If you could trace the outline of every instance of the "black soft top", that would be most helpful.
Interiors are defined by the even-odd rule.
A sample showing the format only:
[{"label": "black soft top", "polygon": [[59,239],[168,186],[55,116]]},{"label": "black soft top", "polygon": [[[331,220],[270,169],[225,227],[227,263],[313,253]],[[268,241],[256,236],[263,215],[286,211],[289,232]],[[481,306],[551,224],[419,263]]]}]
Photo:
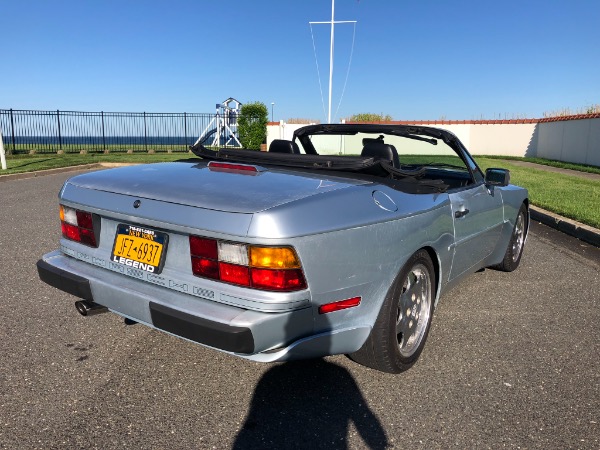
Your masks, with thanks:
[{"label": "black soft top", "polygon": [[199,143],[190,148],[195,155],[207,160],[225,161],[291,168],[312,171],[335,171],[340,175],[355,178],[368,179],[388,185],[399,190],[418,193],[447,191],[448,186],[436,180],[423,180],[418,178],[422,170],[403,170],[395,167],[387,161],[366,156],[318,155],[308,137],[315,135],[354,135],[358,133],[377,133],[393,135],[424,141],[437,145],[437,139],[441,139],[460,154],[460,143],[454,134],[444,130],[429,127],[398,125],[364,124],[321,124],[302,127],[295,131],[293,139],[301,142],[306,152],[301,154],[291,153],[260,152],[254,150],[223,148],[216,151],[208,149]]}]

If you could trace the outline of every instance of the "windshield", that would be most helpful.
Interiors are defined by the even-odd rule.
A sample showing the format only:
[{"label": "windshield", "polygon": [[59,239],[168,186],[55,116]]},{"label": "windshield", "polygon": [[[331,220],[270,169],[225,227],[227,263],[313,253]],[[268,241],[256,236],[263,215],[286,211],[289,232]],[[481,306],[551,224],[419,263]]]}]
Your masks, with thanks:
[{"label": "windshield", "polygon": [[[311,153],[310,149],[304,148],[312,146],[318,155],[361,156],[378,154],[382,157],[388,152],[392,155],[397,154],[397,160],[392,159],[393,163],[401,169],[415,169],[425,167],[435,167],[441,170],[453,170],[465,172],[469,171],[467,165],[457,154],[454,149],[449,146],[441,139],[435,139],[428,136],[415,134],[401,135],[360,132],[352,135],[336,134],[323,134],[309,135],[298,141],[301,152],[306,153]],[[378,146],[382,150],[378,153],[376,149]],[[307,138],[311,145],[308,145]]]}]

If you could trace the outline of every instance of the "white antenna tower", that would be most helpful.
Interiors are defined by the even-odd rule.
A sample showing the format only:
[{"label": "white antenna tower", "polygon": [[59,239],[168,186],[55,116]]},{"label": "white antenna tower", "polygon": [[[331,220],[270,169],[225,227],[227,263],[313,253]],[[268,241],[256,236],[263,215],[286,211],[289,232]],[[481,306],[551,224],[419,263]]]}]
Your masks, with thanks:
[{"label": "white antenna tower", "polygon": [[329,82],[328,109],[328,118],[327,123],[331,123],[331,113],[332,91],[333,64],[334,60],[334,24],[351,23],[357,24],[357,21],[335,21],[334,16],[334,6],[335,0],[332,0],[332,10],[331,21],[309,22],[310,25],[317,24],[331,24],[330,50],[330,59]]}]

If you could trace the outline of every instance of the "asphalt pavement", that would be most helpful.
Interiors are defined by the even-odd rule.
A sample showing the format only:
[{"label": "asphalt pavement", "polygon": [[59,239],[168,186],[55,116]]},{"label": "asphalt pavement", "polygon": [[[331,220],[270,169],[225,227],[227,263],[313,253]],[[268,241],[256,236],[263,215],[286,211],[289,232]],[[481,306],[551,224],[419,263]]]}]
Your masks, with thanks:
[{"label": "asphalt pavement", "polygon": [[421,359],[411,370],[399,375],[383,374],[356,364],[343,356],[285,364],[259,364],[232,357],[141,326],[127,326],[117,315],[107,314],[85,318],[75,312],[74,298],[38,281],[35,263],[42,254],[56,248],[59,237],[57,193],[63,181],[74,173],[6,181],[0,187],[0,448],[167,448],[171,449],[286,448],[600,448],[600,249],[534,222],[519,270],[509,274],[488,270],[475,274],[441,299],[433,319],[433,327]]}]

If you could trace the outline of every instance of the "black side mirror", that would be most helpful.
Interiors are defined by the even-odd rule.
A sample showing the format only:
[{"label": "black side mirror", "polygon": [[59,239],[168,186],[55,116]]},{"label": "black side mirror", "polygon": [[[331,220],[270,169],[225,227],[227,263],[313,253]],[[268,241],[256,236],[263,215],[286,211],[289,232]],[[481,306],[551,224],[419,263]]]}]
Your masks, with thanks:
[{"label": "black side mirror", "polygon": [[488,168],[485,173],[485,181],[486,185],[491,186],[507,186],[510,182],[510,171],[506,169],[496,168]]}]

